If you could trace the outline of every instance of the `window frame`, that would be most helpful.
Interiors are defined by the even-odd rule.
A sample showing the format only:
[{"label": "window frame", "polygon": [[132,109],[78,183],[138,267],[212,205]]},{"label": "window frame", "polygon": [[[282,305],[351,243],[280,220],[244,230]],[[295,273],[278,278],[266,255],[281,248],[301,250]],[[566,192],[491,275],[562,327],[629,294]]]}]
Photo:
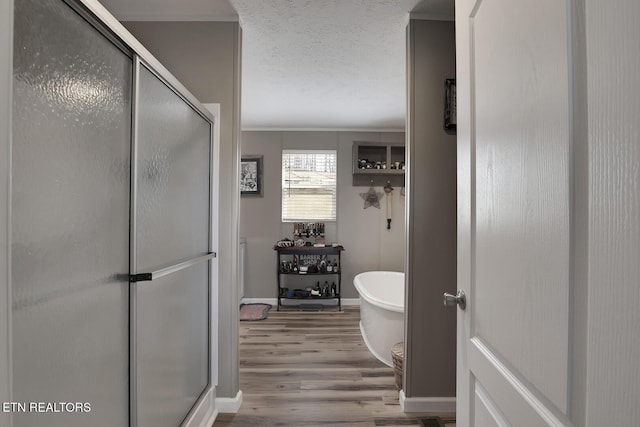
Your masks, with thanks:
[{"label": "window frame", "polygon": [[302,219],[285,219],[284,215],[285,177],[281,176],[280,188],[281,200],[280,206],[281,214],[281,223],[312,222],[334,223],[337,221],[338,203],[338,197],[337,193],[338,187],[338,149],[285,149],[283,148],[281,152],[281,173],[284,174],[284,156],[294,154],[332,154],[335,159],[335,177],[333,207],[334,214],[333,219],[312,218]]}]

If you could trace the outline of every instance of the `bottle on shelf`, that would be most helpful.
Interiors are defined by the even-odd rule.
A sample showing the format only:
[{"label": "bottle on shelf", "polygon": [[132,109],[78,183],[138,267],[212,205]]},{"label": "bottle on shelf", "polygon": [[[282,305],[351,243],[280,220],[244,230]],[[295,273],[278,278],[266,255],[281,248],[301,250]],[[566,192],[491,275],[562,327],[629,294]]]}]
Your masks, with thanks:
[{"label": "bottle on shelf", "polygon": [[330,260],[328,260],[327,263],[326,268],[326,272],[328,273],[332,273],[333,271],[333,267]]},{"label": "bottle on shelf", "polygon": [[332,297],[336,297],[337,295],[337,287],[335,282],[333,282],[331,286],[331,295]]}]

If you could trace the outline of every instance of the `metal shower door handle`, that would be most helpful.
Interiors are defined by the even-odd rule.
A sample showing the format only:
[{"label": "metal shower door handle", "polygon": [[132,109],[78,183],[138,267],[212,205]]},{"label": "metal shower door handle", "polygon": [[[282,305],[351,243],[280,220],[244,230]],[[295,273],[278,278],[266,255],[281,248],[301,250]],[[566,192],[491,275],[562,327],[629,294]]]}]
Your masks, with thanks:
[{"label": "metal shower door handle", "polygon": [[205,261],[215,258],[217,256],[216,252],[210,252],[205,255],[200,255],[184,261],[164,267],[152,272],[133,274],[129,276],[130,282],[136,282],[151,281],[187,268],[199,263]]},{"label": "metal shower door handle", "polygon": [[443,293],[443,302],[445,306],[452,306],[459,305],[460,309],[465,310],[466,306],[466,297],[464,291],[458,290],[457,295],[452,295],[448,293]]}]

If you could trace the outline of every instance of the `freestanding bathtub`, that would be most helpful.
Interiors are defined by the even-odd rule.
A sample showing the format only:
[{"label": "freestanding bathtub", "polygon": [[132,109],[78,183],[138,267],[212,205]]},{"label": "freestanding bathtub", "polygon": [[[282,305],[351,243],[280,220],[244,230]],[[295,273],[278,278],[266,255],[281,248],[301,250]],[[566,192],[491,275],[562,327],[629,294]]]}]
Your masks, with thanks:
[{"label": "freestanding bathtub", "polygon": [[380,271],[371,271],[358,274],[354,279],[354,285],[360,295],[360,329],[365,343],[372,354],[382,362],[391,367],[393,366],[391,355],[391,350],[394,344],[403,340],[404,336],[404,273],[400,272]]}]

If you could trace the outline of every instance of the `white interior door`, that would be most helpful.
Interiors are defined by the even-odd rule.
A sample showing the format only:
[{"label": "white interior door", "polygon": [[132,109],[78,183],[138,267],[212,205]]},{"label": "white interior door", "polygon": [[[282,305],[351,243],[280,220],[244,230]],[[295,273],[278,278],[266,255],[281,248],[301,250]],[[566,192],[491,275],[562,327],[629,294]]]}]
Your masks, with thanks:
[{"label": "white interior door", "polygon": [[570,357],[569,334],[570,329],[571,153],[570,32],[568,2],[553,0],[518,2],[506,0],[457,0],[456,5],[457,16],[459,219],[459,284],[468,296],[466,310],[458,309],[458,424],[466,426],[568,426]]}]

